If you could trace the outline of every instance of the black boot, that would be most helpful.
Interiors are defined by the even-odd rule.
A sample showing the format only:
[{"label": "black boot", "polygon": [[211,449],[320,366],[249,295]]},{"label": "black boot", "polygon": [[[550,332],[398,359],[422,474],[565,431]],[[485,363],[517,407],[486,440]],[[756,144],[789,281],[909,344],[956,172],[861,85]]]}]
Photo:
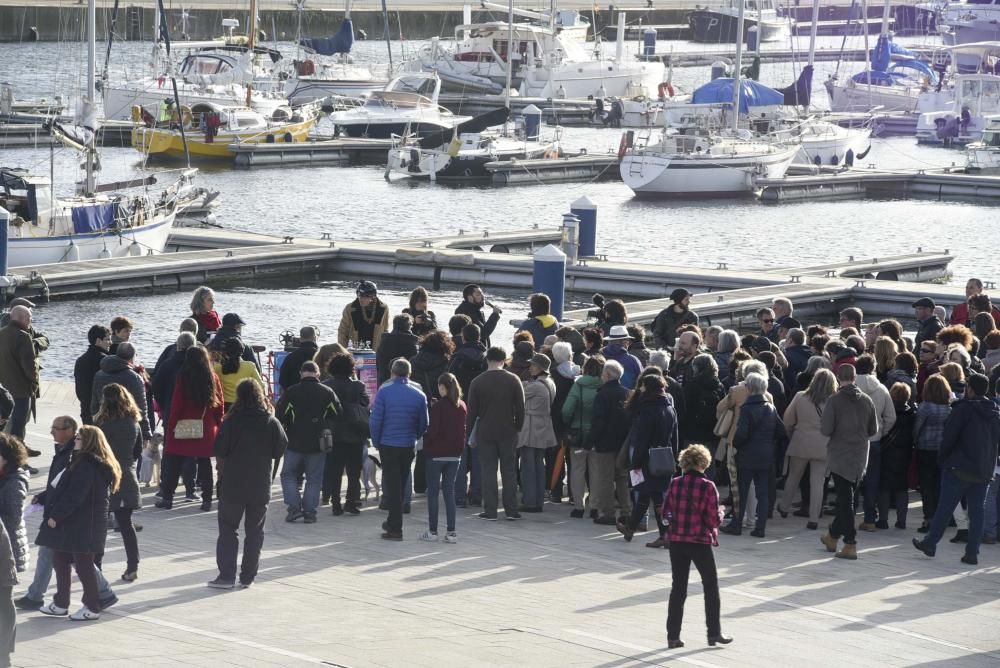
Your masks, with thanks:
[{"label": "black boot", "polygon": [[958,529],[956,535],[948,542],[953,543],[968,543],[968,529]]}]

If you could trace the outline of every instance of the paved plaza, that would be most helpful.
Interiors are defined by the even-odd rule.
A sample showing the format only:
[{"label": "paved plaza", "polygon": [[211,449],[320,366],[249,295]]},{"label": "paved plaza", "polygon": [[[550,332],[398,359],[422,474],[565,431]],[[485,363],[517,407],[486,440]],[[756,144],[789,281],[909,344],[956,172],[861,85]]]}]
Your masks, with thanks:
[{"label": "paved plaza", "polygon": [[[911,548],[912,529],[859,534],[859,561],[832,559],[800,517],[772,521],[766,539],[724,536],[718,555],[724,629],[736,642],[720,650],[706,647],[702,596],[697,574],[692,576],[681,650],[666,651],[665,618],[670,579],[668,551],[643,547],[653,534],[638,535],[631,544],[587,520],[570,519],[568,505],[545,505],[545,512],[517,522],[485,522],[460,509],[457,545],[418,541],[426,525],[424,500],[418,496],[404,522],[404,543],[379,540],[384,513],[369,505],[359,517],[332,517],[326,508],[315,525],[287,524],[275,485],[259,579],[250,590],[216,591],[204,587],[215,575],[216,512],[202,513],[196,503],[178,504],[169,512],[153,508],[153,490],[148,490],[141,514],[139,581],[129,584],[117,581],[125,565],[119,534],[110,533],[103,566],[121,601],[94,623],[78,623],[20,611],[15,666],[409,666],[590,666],[609,668],[651,665],[832,667],[891,666],[952,667],[1000,665],[1000,546],[984,546],[978,568],[960,564],[961,548],[944,542],[931,560]],[[30,425],[28,441],[46,453],[35,465],[48,464],[48,425],[54,414],[77,413],[71,385],[45,383],[37,424]],[[28,571],[14,593],[20,597],[31,578]],[[43,486],[45,469],[33,479],[33,491]],[[30,516],[29,535],[36,536],[38,517]],[[78,607],[81,589],[74,580],[73,607]],[[919,525],[915,498],[910,525]]]}]

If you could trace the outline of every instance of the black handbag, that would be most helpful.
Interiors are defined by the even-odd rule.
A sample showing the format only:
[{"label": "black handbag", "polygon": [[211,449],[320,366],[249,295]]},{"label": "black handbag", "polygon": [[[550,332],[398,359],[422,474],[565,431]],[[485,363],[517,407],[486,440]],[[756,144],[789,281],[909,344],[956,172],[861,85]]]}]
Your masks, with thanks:
[{"label": "black handbag", "polygon": [[655,447],[648,450],[648,467],[651,475],[659,477],[667,477],[672,475],[675,469],[675,461],[673,449],[670,447]]}]

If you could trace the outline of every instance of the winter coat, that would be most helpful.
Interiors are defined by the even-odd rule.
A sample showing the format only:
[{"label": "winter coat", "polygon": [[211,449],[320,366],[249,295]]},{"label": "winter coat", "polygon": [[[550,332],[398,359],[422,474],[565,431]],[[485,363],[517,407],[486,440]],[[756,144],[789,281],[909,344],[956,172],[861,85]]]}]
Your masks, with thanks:
[{"label": "winter coat", "polygon": [[644,343],[634,342],[628,347],[628,352],[638,360],[642,368],[648,366],[652,351],[648,349]]},{"label": "winter coat", "polygon": [[158,406],[163,423],[167,423],[169,419],[170,407],[178,374],[186,356],[186,351],[177,351],[175,346],[172,346],[174,353],[163,361],[158,363],[152,379],[151,390]]},{"label": "winter coat", "polygon": [[13,552],[10,537],[3,523],[0,523],[0,587],[12,587],[18,583],[15,556]]},{"label": "winter coat", "polygon": [[653,342],[655,348],[672,350],[675,344],[677,333],[677,329],[683,325],[690,324],[698,325],[699,320],[698,315],[693,311],[686,309],[680,313],[676,313],[673,304],[659,313],[654,319],[652,324]]},{"label": "winter coat", "polygon": [[[421,311],[414,309],[404,308],[402,313],[410,315],[413,319],[412,332],[416,337],[421,337],[437,329],[437,321],[436,316],[433,311]],[[417,316],[423,316],[425,322],[421,323],[417,322]]]},{"label": "winter coat", "polygon": [[275,415],[284,427],[288,442],[287,449],[298,453],[313,454],[321,452],[320,439],[324,428],[334,432],[336,419],[342,412],[342,407],[334,390],[313,377],[303,377],[300,382],[288,388],[283,392],[275,409]]},{"label": "winter coat", "polygon": [[312,361],[318,350],[318,346],[316,342],[312,341],[303,341],[299,347],[293,350],[283,359],[278,376],[278,382],[283,391],[298,383],[301,377],[300,373],[302,365],[308,361]]},{"label": "winter coat", "polygon": [[423,453],[425,458],[461,457],[466,445],[466,431],[467,409],[465,403],[460,400],[457,406],[448,399],[439,399],[431,409],[428,429],[424,437]]},{"label": "winter coat", "polygon": [[573,383],[562,406],[561,413],[562,422],[568,433],[578,436],[571,445],[578,443],[586,449],[591,449],[593,445],[590,439],[594,405],[598,391],[601,386],[601,377],[586,375],[580,375]]},{"label": "winter coat", "polygon": [[428,399],[439,398],[438,385],[438,378],[448,371],[449,358],[441,354],[422,350],[411,359],[411,379],[419,384]]},{"label": "winter coat", "polygon": [[623,366],[623,374],[620,380],[623,386],[631,390],[635,388],[638,377],[642,370],[641,364],[637,358],[629,353],[622,344],[613,343],[606,346],[601,352],[607,360],[614,360]]},{"label": "winter coat", "polygon": [[917,412],[911,404],[895,407],[896,415],[896,420],[892,429],[881,440],[881,465],[879,487],[881,491],[898,492],[904,492],[908,490],[908,475],[914,444],[913,430]]},{"label": "winter coat", "polygon": [[16,323],[12,322],[0,330],[0,383],[17,399],[29,398],[35,395],[39,388],[39,379],[36,352],[30,333]]},{"label": "winter coat", "polygon": [[883,436],[890,431],[895,422],[896,411],[888,391],[875,375],[859,374],[856,380],[857,387],[871,399],[875,408],[879,426],[878,435],[871,440],[880,441]]},{"label": "winter coat", "polygon": [[797,386],[796,381],[798,374],[806,370],[808,362],[812,355],[812,350],[807,346],[790,345],[783,351],[789,365],[784,369],[783,380],[783,384],[787,394],[794,393]]},{"label": "winter coat", "polygon": [[679,437],[676,413],[669,395],[664,394],[656,396],[643,398],[640,402],[630,443],[630,469],[642,469],[645,480],[638,487],[649,492],[658,491],[663,492],[668,488],[671,476],[653,476],[649,469],[649,449],[660,447],[671,447],[676,458],[678,451]]},{"label": "winter coat", "polygon": [[983,363],[987,374],[990,374],[999,363],[1000,365],[1000,349],[992,349],[994,350],[989,350],[983,358]]},{"label": "winter coat", "polygon": [[784,413],[784,423],[789,441],[786,457],[795,457],[808,460],[826,460],[829,438],[821,432],[821,417],[827,403],[817,407],[803,390],[797,393],[789,404]]},{"label": "winter coat", "polygon": [[532,335],[536,352],[540,350],[546,337],[554,334],[559,325],[557,319],[553,316],[548,314],[531,317],[525,320],[519,326],[518,331],[527,331]]},{"label": "winter coat", "polygon": [[239,368],[233,373],[224,373],[223,368],[221,363],[214,363],[213,368],[222,385],[224,403],[228,405],[235,403],[237,396],[237,386],[244,380],[249,378],[256,381],[263,390],[265,388],[263,380],[256,366],[250,362],[241,359]]},{"label": "winter coat", "polygon": [[576,379],[580,374],[580,368],[568,360],[555,366],[550,376],[557,389],[551,411],[553,425],[557,438],[562,439],[569,427],[563,421],[563,408],[570,392],[573,388]]},{"label": "winter coat", "polygon": [[771,401],[775,407],[779,412],[783,412],[787,404],[785,387],[778,377],[769,374],[767,382],[767,391],[771,396]]},{"label": "winter coat", "polygon": [[[212,351],[221,352],[225,349],[225,344],[229,339],[238,338],[242,343],[242,338],[240,332],[234,327],[224,325],[217,330],[207,347]],[[260,371],[259,361],[251,345],[244,342],[241,359],[251,363]]]},{"label": "winter coat", "polygon": [[686,443],[692,443],[713,444],[717,439],[713,432],[716,419],[715,413],[717,405],[725,397],[725,390],[717,377],[711,371],[693,376],[689,382],[682,386],[684,398],[683,407],[679,417],[681,438]]},{"label": "winter coat", "polygon": [[277,469],[277,461],[283,456],[287,443],[286,435],[279,421],[263,409],[244,409],[232,413],[225,419],[213,445],[213,453],[217,459],[220,475],[219,500],[234,504],[263,506],[269,503],[272,477]]},{"label": "winter coat", "polygon": [[140,427],[143,440],[151,440],[152,434],[147,413],[147,404],[144,379],[124,360],[116,355],[107,355],[100,363],[101,368],[95,376],[93,386],[90,408],[93,415],[98,414],[103,395],[103,388],[115,382],[125,388],[132,397],[139,409],[141,414]]},{"label": "winter coat", "polygon": [[469,397],[471,386],[474,379],[487,370],[487,362],[485,356],[487,349],[482,343],[467,342],[460,345],[450,359],[447,371],[456,376],[464,397]]},{"label": "winter coat", "polygon": [[712,354],[717,364],[719,372],[719,379],[723,386],[727,388],[732,386],[731,380],[734,380],[733,373],[730,367],[733,352],[714,352]]},{"label": "winter coat", "polygon": [[30,483],[27,472],[23,468],[12,472],[4,472],[0,477],[0,519],[8,534],[16,563],[17,572],[25,572],[28,562],[28,545],[27,532],[23,518],[24,505]]},{"label": "winter coat", "polygon": [[[749,394],[744,383],[741,382],[730,389],[730,390],[723,400],[719,402],[716,408],[716,419],[718,419],[727,411],[733,411],[733,417],[730,429],[726,437],[726,442],[732,444],[740,418],[741,408],[748,398]],[[764,398],[773,405],[773,402],[769,393],[765,393]]]},{"label": "winter coat", "polygon": [[876,410],[872,400],[855,385],[844,385],[827,401],[821,420],[821,433],[830,438],[827,451],[828,470],[850,481],[859,481],[863,477],[867,464],[870,440],[878,435],[878,422]]},{"label": "winter coat", "polygon": [[198,324],[198,329],[196,335],[196,340],[200,343],[204,344],[209,338],[209,333],[216,332],[222,327],[221,319],[217,311],[212,310],[207,312],[199,314],[192,314],[190,317],[196,320]]},{"label": "winter coat", "polygon": [[885,385],[888,390],[895,384],[900,383],[907,385],[910,389],[911,397],[915,400],[917,392],[916,389],[916,377],[898,368],[892,368],[886,376]]},{"label": "winter coat", "polygon": [[599,453],[618,452],[629,434],[632,420],[625,407],[629,392],[617,379],[603,383],[598,389],[593,404],[589,436],[592,448]]},{"label": "winter coat", "polygon": [[477,437],[484,435],[494,439],[515,442],[525,420],[525,400],[523,384],[516,376],[502,369],[483,371],[471,384],[468,399],[467,431],[476,430]]},{"label": "winter coat", "polygon": [[490,338],[494,331],[500,319],[500,313],[493,311],[488,319],[483,316],[483,308],[472,304],[467,301],[462,301],[455,310],[455,314],[465,315],[470,318],[471,322],[479,327],[481,336],[480,341],[488,348],[490,345]]},{"label": "winter coat", "polygon": [[742,406],[733,443],[735,450],[735,458],[738,467],[753,470],[768,470],[774,467],[776,449],[786,438],[785,428],[774,406],[761,395],[750,395]]},{"label": "winter coat", "polygon": [[419,386],[406,378],[394,377],[391,381],[380,387],[376,395],[369,422],[372,442],[377,446],[402,447],[414,448],[417,440],[426,432],[429,420],[427,401]]},{"label": "winter coat", "polygon": [[343,346],[348,347],[351,343],[355,348],[367,343],[372,350],[377,350],[382,337],[389,329],[390,320],[388,306],[377,298],[370,307],[371,317],[367,318],[357,298],[345,306],[338,329],[338,342]]},{"label": "winter coat", "polygon": [[555,385],[549,377],[543,375],[524,383],[525,407],[525,419],[519,432],[517,448],[526,447],[543,449],[556,447],[558,443],[552,424],[552,405],[555,399],[556,390]]},{"label": "winter coat", "polygon": [[[35,544],[63,552],[94,554],[103,554],[106,540],[110,487],[113,477],[110,467],[88,454],[72,451],[64,469],[62,469],[55,487],[47,490],[42,523]],[[57,525],[53,528],[49,526],[48,519],[53,519]]]},{"label": "winter coat", "polygon": [[85,424],[90,424],[92,420],[91,404],[94,379],[100,368],[100,363],[107,355],[105,350],[95,345],[91,345],[84,354],[77,358],[74,367],[75,392],[81,406],[81,416]]},{"label": "winter coat", "polygon": [[[202,458],[209,458],[213,456],[213,448],[217,434],[222,423],[224,410],[222,389],[220,380],[213,373],[217,406],[211,407],[197,406],[182,383],[176,383],[171,402],[170,416],[165,435],[164,454]],[[174,435],[174,430],[178,421],[187,419],[201,419],[203,423],[203,436],[199,439],[177,439]]]},{"label": "winter coat", "polygon": [[936,315],[932,315],[926,321],[918,321],[917,326],[917,331],[914,340],[914,350],[919,351],[922,342],[926,340],[934,341],[937,334],[944,326]]},{"label": "winter coat", "polygon": [[985,483],[992,480],[997,462],[998,448],[1000,441],[1000,408],[991,400],[983,398],[961,400],[954,403],[950,414],[945,424],[938,461],[942,469],[952,470],[956,476],[965,481],[980,483]]},{"label": "winter coat", "polygon": [[521,358],[516,355],[512,357],[508,366],[508,370],[523,382],[530,381],[532,377],[530,369],[530,359]]},{"label": "winter coat", "polygon": [[[345,419],[357,412],[350,410],[350,405],[358,405],[367,410],[371,404],[365,385],[360,380],[340,375],[336,375],[324,381],[324,385],[334,390],[343,410],[342,415]],[[355,446],[367,440],[367,435],[363,435],[354,428],[339,425],[334,430],[334,446]]]},{"label": "winter coat", "polygon": [[929,401],[924,401],[919,404],[913,429],[914,429],[915,447],[919,450],[939,450],[944,432],[944,425],[951,411],[951,405],[933,403]]},{"label": "winter coat", "polygon": [[136,475],[135,456],[137,451],[141,452],[142,445],[140,428],[137,422],[127,417],[104,422],[100,426],[121,469],[121,478],[118,491],[112,494],[110,498],[110,510],[114,511],[122,508],[130,510],[137,510],[142,507],[138,481]]},{"label": "winter coat", "polygon": [[391,366],[394,359],[401,358],[409,359],[418,354],[418,338],[411,331],[392,331],[382,336],[376,352],[376,361],[379,386],[390,379],[391,373]]}]

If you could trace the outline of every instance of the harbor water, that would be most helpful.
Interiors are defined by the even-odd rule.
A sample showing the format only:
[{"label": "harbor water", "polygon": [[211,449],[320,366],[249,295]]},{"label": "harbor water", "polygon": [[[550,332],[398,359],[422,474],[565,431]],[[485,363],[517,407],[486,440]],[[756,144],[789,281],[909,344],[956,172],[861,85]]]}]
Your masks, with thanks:
[{"label": "harbor water", "polygon": [[[598,205],[597,251],[615,259],[662,265],[714,267],[724,261],[730,268],[760,269],[809,265],[856,257],[878,257],[923,250],[948,250],[957,257],[952,266],[955,282],[974,275],[990,281],[1000,277],[1000,262],[993,250],[997,208],[970,203],[891,199],[764,205],[752,199],[723,201],[660,201],[635,199],[628,187],[618,182],[456,188],[401,179],[384,180],[381,166],[276,168],[238,171],[228,166],[203,166],[198,184],[221,192],[218,225],[276,235],[362,239],[408,238],[522,229],[535,225],[556,227],[572,201],[585,194]],[[85,331],[92,323],[108,323],[113,316],[126,313],[138,323],[135,338],[144,359],[151,361],[174,336],[179,321],[188,314],[188,292],[65,301],[43,305],[35,312],[39,327],[49,333],[56,345],[43,359],[45,377],[67,378],[72,372],[72,350],[86,348]],[[237,311],[248,323],[247,340],[276,348],[280,332],[307,324],[319,325],[325,342],[333,340],[343,306],[353,297],[353,282],[364,277],[337,277],[344,280],[218,288],[220,312]],[[0,79],[11,82],[18,98],[75,94],[85,81],[82,42],[0,44],[0,59],[8,65]],[[931,168],[965,163],[959,150],[918,146],[912,137],[877,139],[863,163],[881,168]],[[101,149],[101,182],[125,179],[149,171],[176,169],[178,165],[144,164],[134,149]],[[564,149],[587,148],[590,153],[616,150],[622,130],[565,127],[562,137]],[[138,42],[114,45],[109,69],[111,78],[144,76],[150,46]],[[70,193],[78,176],[79,156],[67,148],[51,150],[56,193]],[[46,173],[50,170],[50,148],[3,150],[0,164]],[[790,84],[798,74],[797,65],[785,63],[762,65],[761,82],[777,87]],[[673,70],[673,81],[688,92],[709,79],[708,66]],[[813,107],[820,110],[828,106],[823,82],[838,64],[823,61],[815,66]],[[461,295],[453,289],[433,294],[431,306],[443,327]],[[526,311],[526,294],[505,293],[493,299],[505,309],[504,322]],[[355,60],[384,60],[384,43],[357,42]],[[405,306],[410,286],[390,286],[386,296],[395,313]],[[683,42],[661,42],[659,50],[710,49]],[[417,43],[394,43],[394,60],[419,47]],[[843,78],[863,69],[863,63],[842,63],[839,72]],[[840,47],[840,37],[820,39],[825,48]],[[513,328],[503,324],[497,340],[508,341]],[[295,56],[293,43],[278,44],[287,56]],[[636,53],[639,44],[630,41],[625,52]],[[607,43],[603,49],[613,54],[615,44]],[[806,38],[796,40],[805,54]]]}]

